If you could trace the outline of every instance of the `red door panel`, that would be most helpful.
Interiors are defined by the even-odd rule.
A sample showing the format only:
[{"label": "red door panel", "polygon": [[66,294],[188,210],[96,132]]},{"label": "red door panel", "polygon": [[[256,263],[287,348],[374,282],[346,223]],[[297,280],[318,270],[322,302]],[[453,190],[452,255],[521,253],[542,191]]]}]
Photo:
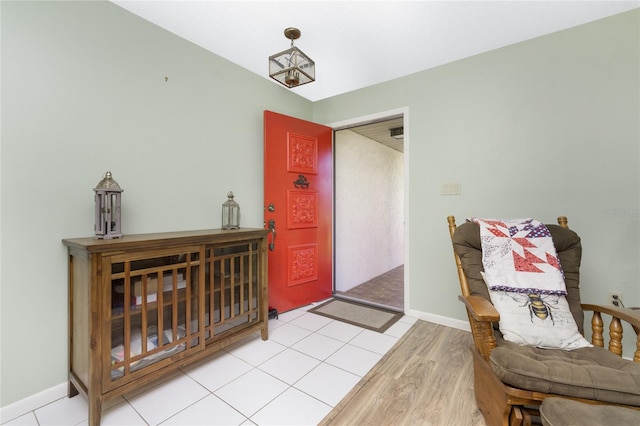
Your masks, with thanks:
[{"label": "red door panel", "polygon": [[265,225],[270,228],[270,223],[275,224],[275,234],[270,234],[269,269],[269,305],[281,313],[331,296],[333,288],[332,277],[332,225],[333,179],[332,128],[265,110],[264,117],[264,179]]}]

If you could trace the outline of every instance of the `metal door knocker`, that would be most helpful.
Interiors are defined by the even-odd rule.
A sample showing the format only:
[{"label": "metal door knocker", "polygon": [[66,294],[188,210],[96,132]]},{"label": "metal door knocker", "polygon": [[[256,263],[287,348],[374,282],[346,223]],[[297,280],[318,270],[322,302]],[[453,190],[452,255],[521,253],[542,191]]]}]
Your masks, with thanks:
[{"label": "metal door knocker", "polygon": [[297,180],[294,181],[294,186],[297,188],[309,189],[309,183],[306,177],[302,174],[300,174]]}]

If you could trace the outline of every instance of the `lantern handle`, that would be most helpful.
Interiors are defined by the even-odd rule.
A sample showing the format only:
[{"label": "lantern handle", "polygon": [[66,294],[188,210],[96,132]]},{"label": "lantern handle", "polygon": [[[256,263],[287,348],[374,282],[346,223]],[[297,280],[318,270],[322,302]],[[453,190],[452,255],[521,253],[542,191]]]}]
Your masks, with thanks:
[{"label": "lantern handle", "polygon": [[276,231],[275,226],[275,220],[271,219],[268,223],[270,232],[273,234],[272,240],[270,244],[269,245],[269,250],[274,252],[275,248]]}]

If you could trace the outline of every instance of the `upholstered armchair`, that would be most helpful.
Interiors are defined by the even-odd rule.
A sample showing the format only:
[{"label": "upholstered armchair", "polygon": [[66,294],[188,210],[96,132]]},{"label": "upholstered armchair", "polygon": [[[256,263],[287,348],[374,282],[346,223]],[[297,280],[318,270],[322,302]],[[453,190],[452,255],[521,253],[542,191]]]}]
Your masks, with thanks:
[{"label": "upholstered armchair", "polygon": [[[458,297],[465,304],[473,338],[472,352],[474,367],[474,384],[476,401],[488,425],[528,425],[539,416],[538,408],[544,399],[552,396],[566,398],[592,404],[604,404],[640,410],[640,311],[580,303],[580,268],[582,248],[579,236],[568,228],[566,218],[560,217],[557,225],[547,225],[563,270],[569,308],[580,333],[584,335],[585,312],[590,312],[593,347],[584,347],[572,350],[548,349],[517,344],[504,339],[499,329],[500,315],[492,303],[483,275],[482,251],[479,224],[469,221],[457,227],[454,216],[448,216],[448,223],[462,295]],[[621,357],[622,349],[623,322],[629,323],[636,334],[636,347],[633,361]],[[529,305],[532,323],[537,310],[547,309],[551,312],[555,306],[543,306],[542,301],[535,303],[525,301],[521,306]],[[605,322],[609,322],[607,334],[605,330]],[[603,347],[608,339],[608,350]]]}]

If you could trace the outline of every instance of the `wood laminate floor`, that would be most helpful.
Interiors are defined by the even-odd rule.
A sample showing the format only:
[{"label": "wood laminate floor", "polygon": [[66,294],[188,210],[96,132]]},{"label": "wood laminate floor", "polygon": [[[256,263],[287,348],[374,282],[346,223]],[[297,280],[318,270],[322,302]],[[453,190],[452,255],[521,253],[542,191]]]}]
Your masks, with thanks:
[{"label": "wood laminate floor", "polygon": [[335,425],[421,425],[484,426],[485,422],[474,400],[472,357],[469,349],[472,342],[471,333],[423,321],[417,321],[405,335],[323,420],[320,424],[324,426]]}]

